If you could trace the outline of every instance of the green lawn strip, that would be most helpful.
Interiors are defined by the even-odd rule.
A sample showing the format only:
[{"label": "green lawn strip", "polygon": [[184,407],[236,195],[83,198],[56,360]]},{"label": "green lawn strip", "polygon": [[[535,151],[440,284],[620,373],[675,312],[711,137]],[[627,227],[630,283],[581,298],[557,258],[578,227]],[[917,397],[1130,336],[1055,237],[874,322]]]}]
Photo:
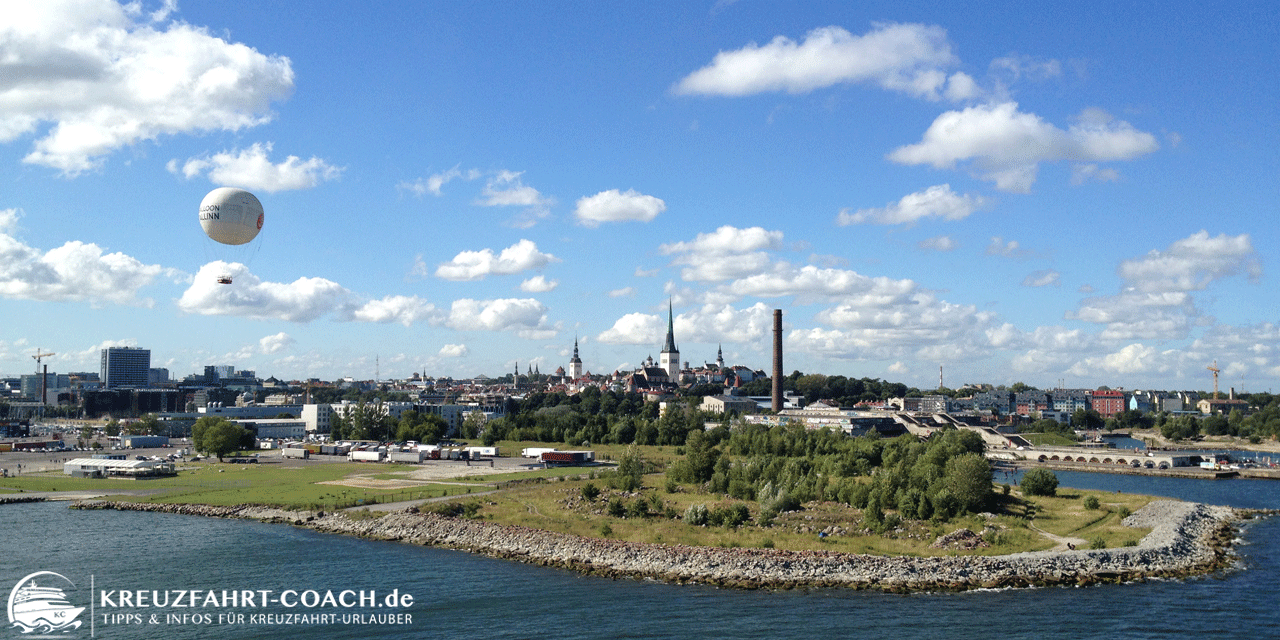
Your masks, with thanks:
[{"label": "green lawn strip", "polygon": [[1019,435],[1036,446],[1078,446],[1078,442],[1056,433],[1027,433]]},{"label": "green lawn strip", "polygon": [[107,495],[117,491],[147,491],[148,495],[123,495],[117,499],[150,502],[222,505],[253,504],[305,509],[332,509],[365,504],[382,503],[452,495],[463,495],[487,488],[448,484],[418,483],[408,488],[369,489],[322,483],[340,480],[367,470],[367,466],[343,463],[284,467],[268,464],[200,463],[183,465],[176,476],[142,480],[129,480],[74,478],[51,473],[3,479],[7,488],[18,491],[100,491]]},{"label": "green lawn strip", "polygon": [[[1137,541],[1149,533],[1150,529],[1129,528],[1122,524],[1122,512],[1125,508],[1130,512],[1136,511],[1156,498],[1141,495],[1065,489],[1059,491],[1059,495],[1054,497],[1036,497],[1037,513],[1034,521],[1037,527],[1059,536],[1082,538],[1092,543],[1100,538],[1107,548],[1124,546]],[[1096,496],[1101,504],[1100,509],[1086,509],[1083,503],[1088,496]]]}]

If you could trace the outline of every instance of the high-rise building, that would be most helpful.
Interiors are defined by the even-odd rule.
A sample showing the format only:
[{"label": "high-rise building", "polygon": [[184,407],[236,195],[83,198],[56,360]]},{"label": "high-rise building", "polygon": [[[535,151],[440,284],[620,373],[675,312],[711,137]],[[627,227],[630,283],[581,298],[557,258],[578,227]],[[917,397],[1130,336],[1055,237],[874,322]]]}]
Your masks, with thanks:
[{"label": "high-rise building", "polygon": [[129,387],[144,388],[148,386],[150,363],[150,350],[133,347],[109,347],[101,350],[101,370],[100,377],[104,388],[112,388]]}]

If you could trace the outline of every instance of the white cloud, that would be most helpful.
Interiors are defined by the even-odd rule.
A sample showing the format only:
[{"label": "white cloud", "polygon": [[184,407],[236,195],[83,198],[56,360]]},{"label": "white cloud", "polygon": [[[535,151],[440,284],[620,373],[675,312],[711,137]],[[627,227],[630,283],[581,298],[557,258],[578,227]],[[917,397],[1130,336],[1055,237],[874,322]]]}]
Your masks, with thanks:
[{"label": "white cloud", "polygon": [[1177,241],[1164,251],[1154,250],[1142,257],[1124,261],[1116,271],[1123,281],[1121,291],[1115,295],[1085,298],[1077,309],[1066,314],[1069,318],[1106,326],[1098,336],[1105,340],[1164,340],[1186,338],[1194,327],[1210,322],[1197,307],[1193,293],[1204,290],[1217,281],[1235,275],[1244,274],[1254,281],[1262,276],[1261,265],[1248,235],[1211,237],[1204,230]]},{"label": "white cloud", "polygon": [[1071,185],[1079,185],[1089,181],[1099,182],[1115,182],[1119,180],[1119,172],[1112,168],[1101,168],[1096,164],[1073,164],[1072,169]]},{"label": "white cloud", "polygon": [[520,177],[525,172],[502,171],[489,179],[480,198],[475,203],[482,206],[532,206],[549,204],[551,201],[543,196],[537,189],[523,184]]},{"label": "white cloud", "polygon": [[415,296],[391,295],[378,300],[372,300],[349,310],[349,319],[362,322],[385,323],[397,322],[407,327],[421,321],[434,322],[438,321],[443,317],[432,304]]},{"label": "white cloud", "polygon": [[[748,307],[740,309],[728,304],[707,304],[695,310],[680,314],[674,318],[675,333],[681,340],[701,343],[726,342],[757,344],[767,344],[766,339],[771,339],[773,323],[773,308],[761,302]],[[660,337],[665,340],[665,324]]]},{"label": "white cloud", "polygon": [[985,251],[986,255],[996,255],[1006,257],[1024,257],[1028,252],[1021,249],[1018,241],[1012,240],[1005,242],[1000,236],[992,237]]},{"label": "white cloud", "polygon": [[[878,23],[866,35],[856,36],[836,25],[814,29],[799,43],[780,35],[764,46],[752,43],[738,50],[719,52],[710,64],[681,79],[672,90],[677,94],[739,96],[778,91],[799,94],[838,84],[865,82],[925,99],[936,100],[947,90],[947,76],[944,69],[956,64],[945,30],[934,25]],[[956,82],[963,86],[967,75]],[[957,88],[955,93],[963,93],[965,89]]]},{"label": "white cloud", "polygon": [[637,277],[653,277],[659,274],[659,270],[657,269],[646,270],[638,266],[635,270],[634,275]]},{"label": "white cloud", "polygon": [[263,354],[275,354],[287,349],[295,344],[296,340],[284,332],[280,332],[259,339],[259,352]]},{"label": "white cloud", "polygon": [[595,340],[608,344],[656,344],[665,336],[666,322],[658,316],[636,312],[625,315],[617,320],[612,327],[597,335]]},{"label": "white cloud", "polygon": [[554,280],[548,280],[543,275],[539,275],[525,280],[520,284],[520,290],[530,293],[543,293],[551,291],[558,287],[559,282]]},{"label": "white cloud", "polygon": [[546,317],[546,308],[539,300],[527,299],[507,299],[485,300],[460,299],[453,302],[447,321],[448,326],[461,330],[486,330],[493,331],[516,330],[549,330],[545,325]]},{"label": "white cloud", "polygon": [[[339,312],[350,303],[351,293],[336,283],[322,278],[300,278],[292,283],[275,283],[262,281],[241,264],[216,261],[204,265],[196,275],[191,285],[177,301],[178,308],[185,313],[205,315],[226,315],[267,320],[282,320],[301,323],[310,322],[330,312]],[[224,275],[232,275],[233,283],[229,285],[218,284],[217,279]]]},{"label": "white cloud", "polygon": [[768,231],[760,227],[741,229],[726,225],[711,233],[700,234],[691,242],[681,242],[661,245],[658,250],[666,255],[674,255],[672,263],[686,266],[682,271],[682,278],[687,281],[716,281],[730,279],[759,272],[768,266],[769,258],[764,250],[775,250],[781,247],[783,236],[782,231]]},{"label": "white cloud", "polygon": [[1062,130],[1033,114],[1018,112],[1016,102],[984,104],[942,114],[932,123],[919,143],[900,147],[889,154],[889,160],[908,165],[927,164],[939,169],[952,169],[959,162],[971,160],[979,178],[994,182],[1000,190],[1028,193],[1035,181],[1039,163],[1066,160],[1089,162],[1129,160],[1157,151],[1158,143],[1153,135],[1139,131],[1126,122],[1113,120],[1109,114],[1097,109],[1085,109],[1067,130]]},{"label": "white cloud", "polygon": [[929,238],[917,243],[921,249],[942,252],[948,252],[954,250],[957,246],[957,242],[949,236],[943,235]]},{"label": "white cloud", "polygon": [[735,298],[750,297],[774,298],[794,295],[797,303],[802,304],[824,300],[844,300],[851,299],[888,301],[899,300],[917,288],[912,280],[896,280],[885,277],[869,277],[850,270],[823,268],[807,265],[797,268],[782,262],[769,272],[746,276],[719,288],[720,292],[731,295]]},{"label": "white cloud", "polygon": [[460,178],[467,180],[475,180],[482,174],[474,168],[464,172],[460,170],[459,164],[449,170],[431,175],[424,179],[420,177],[412,182],[403,182],[399,184],[398,188],[410,191],[420,196],[430,193],[436,196],[441,196],[443,186],[452,180]]},{"label": "white cloud", "polygon": [[1040,59],[1022,55],[1012,55],[1005,57],[993,59],[989,66],[989,71],[994,75],[998,75],[1012,82],[1016,82],[1025,78],[1029,80],[1043,80],[1060,76],[1062,71],[1061,62],[1054,59]]},{"label": "white cloud", "polygon": [[[291,155],[278,164],[272,163],[268,157],[273,147],[272,143],[255,143],[246,149],[221,152],[208,157],[188,159],[182,166],[181,172],[188,180],[203,173],[215,184],[272,192],[313,188],[322,182],[337,179],[344,170],[314,156],[305,161],[296,156]],[[174,173],[179,173],[176,161],[171,161],[167,168]]]},{"label": "white cloud", "polygon": [[960,195],[953,192],[948,184],[930,186],[925,191],[908,194],[895,203],[891,203],[883,208],[867,208],[851,212],[847,209],[842,210],[837,217],[837,223],[842,226],[865,223],[888,224],[911,224],[921,219],[932,217],[947,220],[960,220],[986,205],[986,199],[981,196],[970,194]]},{"label": "white cloud", "polygon": [[1042,270],[1036,271],[1028,275],[1022,282],[1023,286],[1031,287],[1060,286],[1060,273],[1051,269],[1049,270]]},{"label": "white cloud", "polygon": [[537,270],[560,260],[553,255],[538,251],[535,243],[525,238],[495,255],[492,250],[487,248],[479,251],[463,251],[458,254],[448,263],[439,265],[434,274],[439,278],[456,281],[469,281],[480,280],[489,275],[509,275],[528,270]]},{"label": "white cloud", "polygon": [[631,221],[650,222],[666,209],[666,203],[657,197],[642,194],[634,190],[621,192],[615,188],[590,196],[584,196],[577,201],[575,215],[580,223],[589,227],[595,227],[604,222],[614,222]]},{"label": "white cloud", "polygon": [[1097,378],[1099,372],[1128,375],[1165,370],[1158,361],[1159,354],[1155,348],[1146,346],[1140,343],[1125,346],[1118,351],[1098,356],[1087,357],[1078,362],[1067,370],[1069,374],[1085,377]]},{"label": "white cloud", "polygon": [[636,291],[634,287],[627,287],[609,291],[607,295],[612,298],[627,297],[633,297],[636,295]]},{"label": "white cloud", "polygon": [[954,304],[938,299],[928,291],[911,290],[895,295],[867,295],[851,298],[816,315],[815,320],[831,327],[793,330],[788,337],[789,349],[839,358],[884,360],[910,358],[936,362],[974,360],[989,355],[990,343],[988,332],[996,326],[994,314],[977,310],[974,306]]},{"label": "white cloud", "polygon": [[44,253],[23,243],[11,234],[17,225],[19,213],[16,209],[0,210],[0,297],[48,301],[83,301],[95,306],[109,304],[151,307],[154,303],[150,298],[139,298],[137,293],[167,271],[158,265],[146,265],[134,258],[121,253],[107,253],[99,245],[77,241],[69,241]]},{"label": "white cloud", "polygon": [[[293,70],[287,57],[264,55],[250,47],[211,36],[206,29],[175,21],[159,27],[140,22],[136,5],[121,5],[109,0],[83,0],[64,2],[6,3],[4,56],[0,56],[0,78],[5,78],[5,90],[0,95],[0,144],[40,130],[45,122],[50,124],[46,134],[36,139],[24,162],[55,168],[70,176],[99,167],[105,156],[121,148],[165,135],[240,130],[270,121],[270,103],[288,98],[293,89]],[[164,20],[172,6],[166,5],[149,17]]]},{"label": "white cloud", "polygon": [[1244,273],[1252,280],[1258,279],[1263,271],[1248,234],[1233,236],[1222,234],[1211,238],[1206,230],[1202,230],[1184,239],[1176,241],[1164,252],[1154,250],[1141,258],[1124,261],[1117,272],[1132,288],[1148,292],[1202,290],[1212,282],[1235,274]]},{"label": "white cloud", "polygon": [[554,198],[543,196],[538,190],[523,183],[520,177],[524,173],[503,170],[497,173],[488,180],[480,198],[475,200],[474,204],[481,206],[508,207],[513,206],[525,207],[521,214],[509,221],[508,225],[517,228],[530,228],[550,215],[550,208],[555,202]]},{"label": "white cloud", "polygon": [[444,344],[437,354],[442,357],[453,358],[458,358],[467,356],[470,353],[468,347],[464,344]]}]

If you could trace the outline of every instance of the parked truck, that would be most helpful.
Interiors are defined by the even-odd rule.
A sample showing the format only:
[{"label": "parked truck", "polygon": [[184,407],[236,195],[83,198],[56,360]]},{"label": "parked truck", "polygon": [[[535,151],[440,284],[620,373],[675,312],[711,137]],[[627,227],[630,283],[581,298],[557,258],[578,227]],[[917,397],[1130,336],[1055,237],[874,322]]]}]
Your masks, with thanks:
[{"label": "parked truck", "polygon": [[383,453],[379,451],[375,450],[362,451],[358,450],[353,450],[348,453],[348,461],[356,461],[379,462],[382,460]]},{"label": "parked truck", "polygon": [[286,447],[282,449],[282,455],[284,458],[305,459],[309,459],[310,455],[310,451],[305,448]]},{"label": "parked truck", "polygon": [[388,461],[394,463],[410,463],[417,464],[422,462],[422,451],[395,451],[390,453],[388,457]]}]

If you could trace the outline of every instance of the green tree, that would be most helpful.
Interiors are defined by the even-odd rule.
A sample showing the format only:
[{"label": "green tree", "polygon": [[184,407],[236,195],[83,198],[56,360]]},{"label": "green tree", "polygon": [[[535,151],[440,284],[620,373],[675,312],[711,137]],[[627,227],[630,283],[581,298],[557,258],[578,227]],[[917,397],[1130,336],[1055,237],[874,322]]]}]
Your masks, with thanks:
[{"label": "green tree", "polygon": [[240,449],[248,432],[242,427],[225,419],[209,416],[197,420],[193,428],[193,444],[196,449],[215,456],[221,461],[226,454]]},{"label": "green tree", "polygon": [[1087,409],[1080,407],[1074,412],[1071,419],[1071,423],[1075,428],[1085,430],[1098,430],[1103,428],[1105,421],[1097,411],[1092,409]]},{"label": "green tree", "polygon": [[644,461],[636,446],[630,445],[620,457],[615,482],[615,488],[626,491],[635,491],[641,487],[642,481]]},{"label": "green tree", "polygon": [[992,491],[991,469],[989,463],[983,455],[972,453],[965,453],[948,459],[942,482],[956,499],[962,511],[976,512],[984,506]]},{"label": "green tree", "polygon": [[1021,487],[1024,494],[1030,496],[1055,496],[1058,485],[1058,478],[1052,471],[1042,468],[1034,468],[1025,473],[1022,480]]}]

